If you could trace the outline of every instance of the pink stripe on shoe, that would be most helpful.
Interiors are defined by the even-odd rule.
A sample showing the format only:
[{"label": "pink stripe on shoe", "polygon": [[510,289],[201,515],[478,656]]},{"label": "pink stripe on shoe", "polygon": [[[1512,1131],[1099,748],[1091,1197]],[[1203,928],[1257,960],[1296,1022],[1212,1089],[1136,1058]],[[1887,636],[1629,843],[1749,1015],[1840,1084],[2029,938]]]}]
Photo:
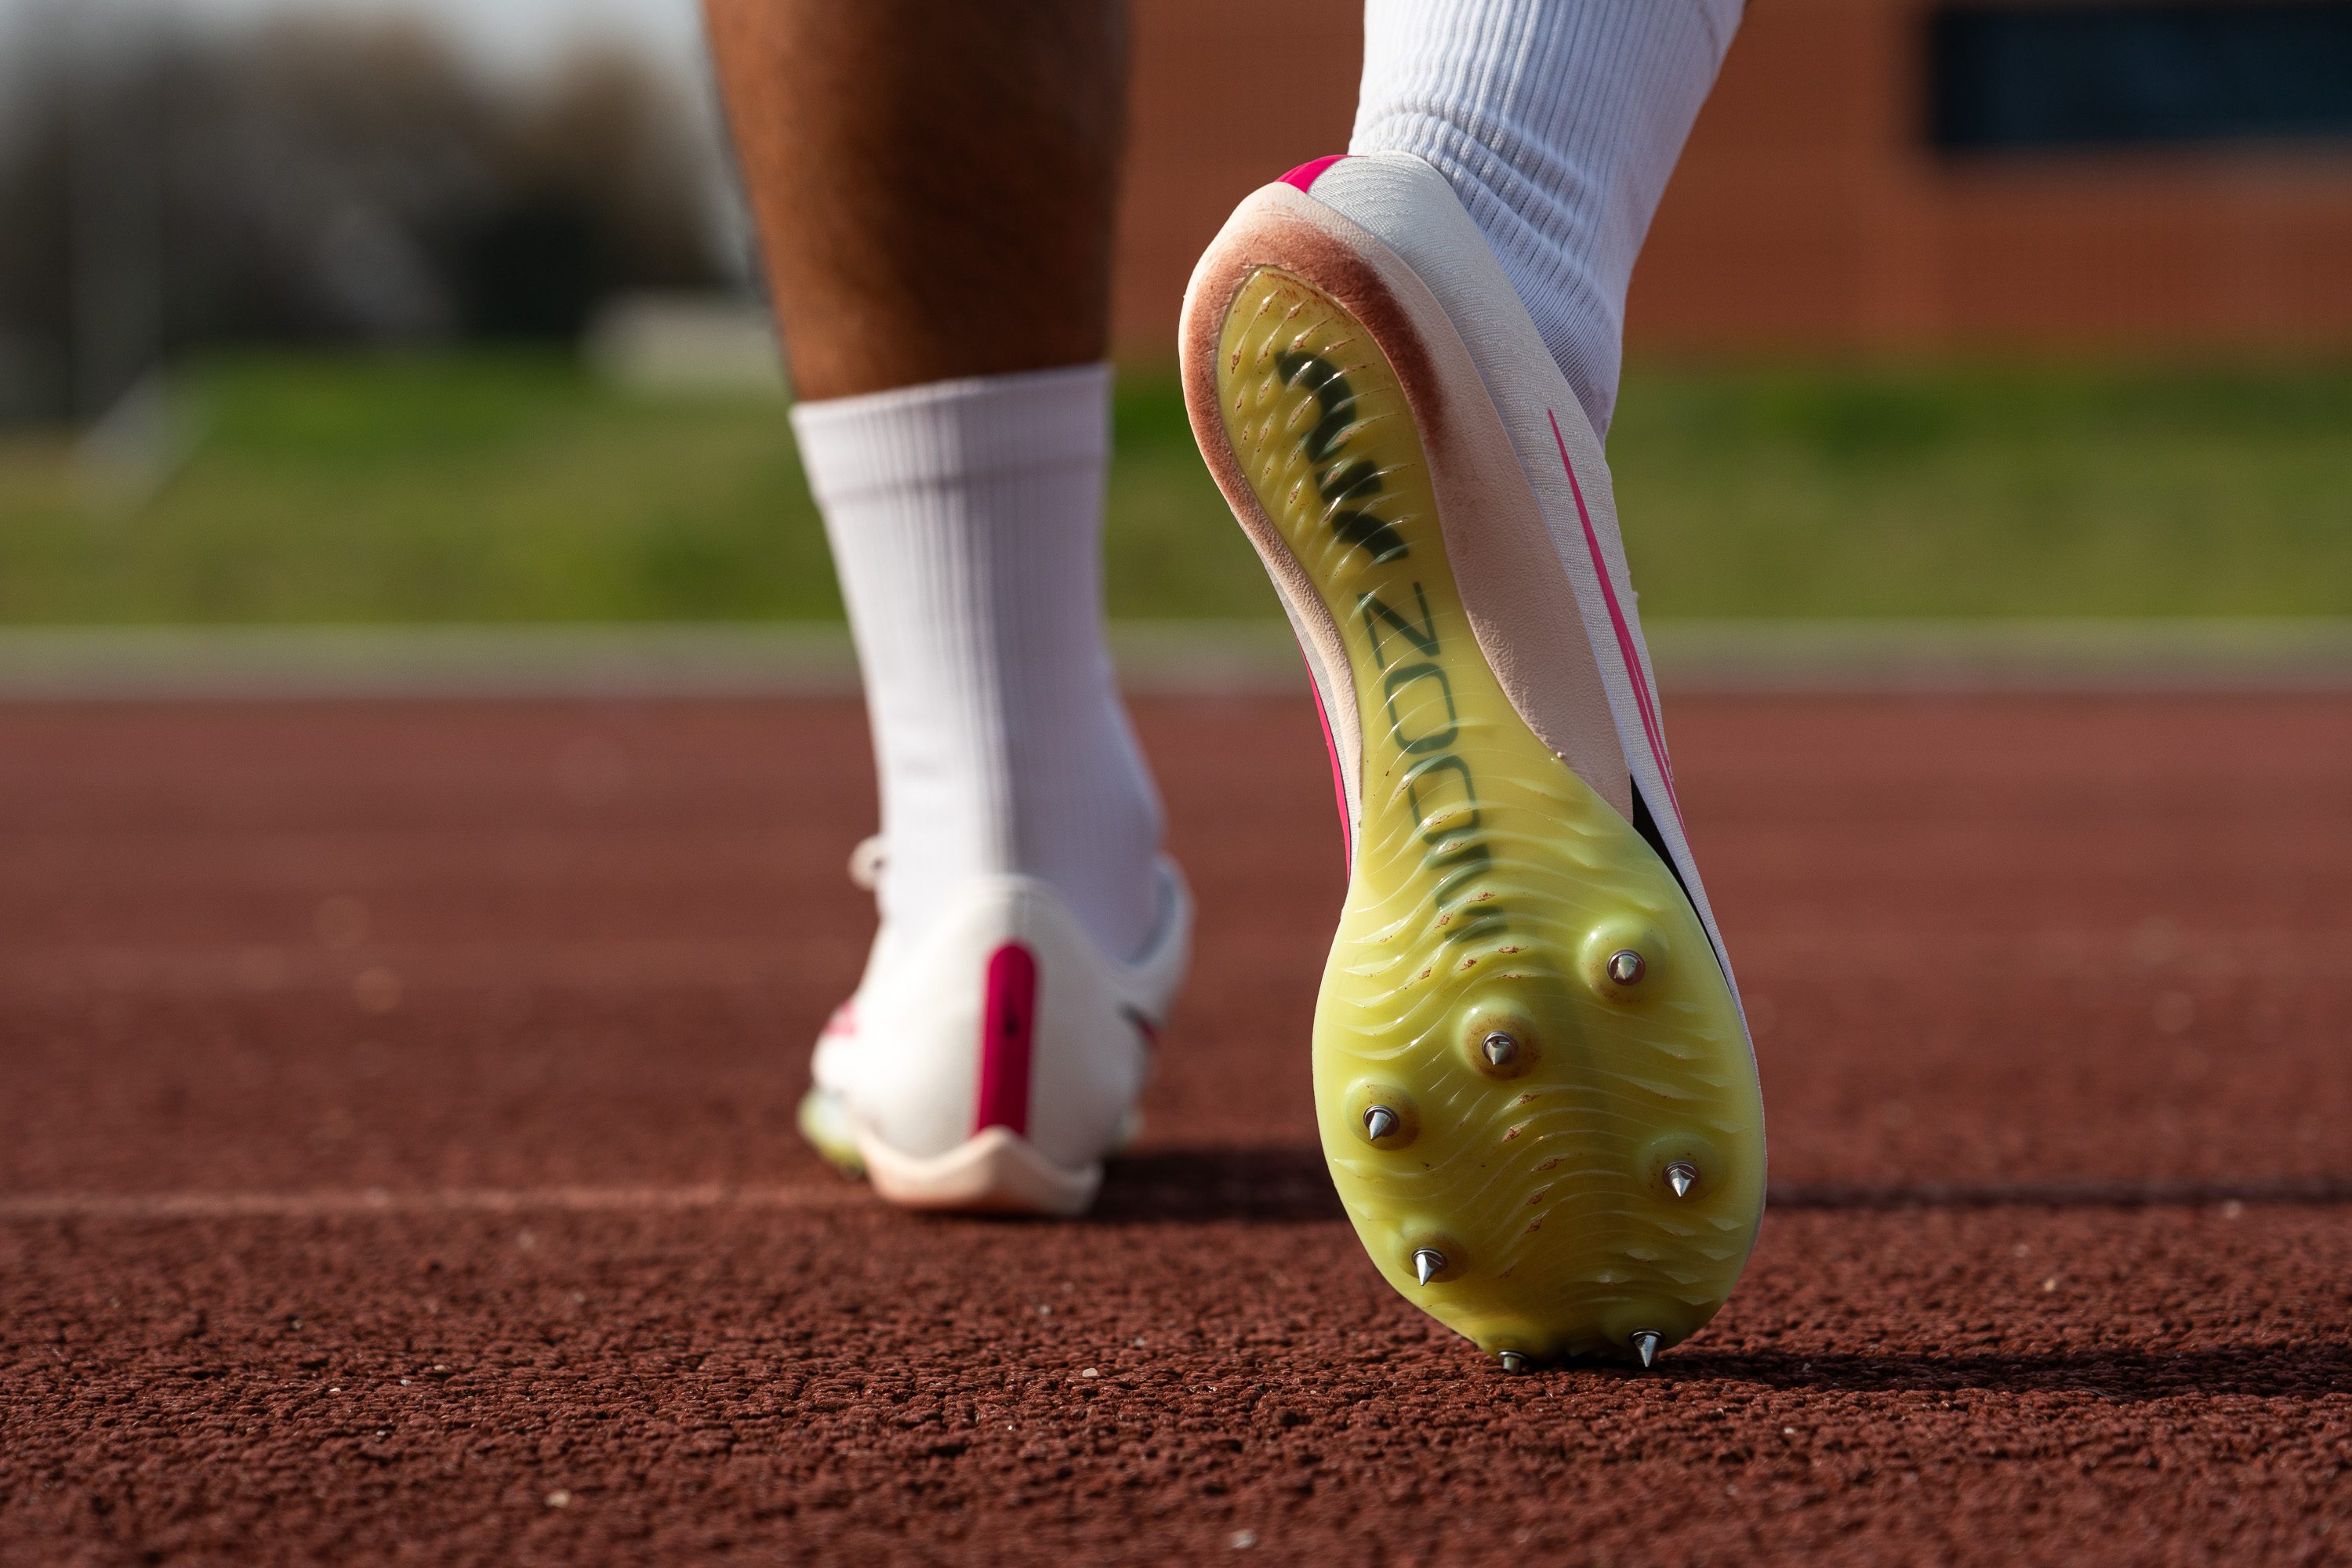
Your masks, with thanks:
[{"label": "pink stripe on shoe", "polygon": [[1642,721],[1644,734],[1663,778],[1678,825],[1682,822],[1672,768],[1665,748],[1655,702],[1615,591],[1612,579],[1568,453],[1555,414],[1548,410],[1557,446],[1574,496],[1583,531]]},{"label": "pink stripe on shoe", "polygon": [[1002,944],[991,956],[986,969],[974,1135],[998,1125],[1025,1136],[1030,1099],[1032,1059],[1038,970],[1034,953],[1023,943]]},{"label": "pink stripe on shoe", "polygon": [[1280,176],[1280,182],[1291,184],[1303,193],[1309,193],[1317,179],[1332,165],[1345,158],[1348,154],[1334,154],[1321,157],[1298,165]]}]

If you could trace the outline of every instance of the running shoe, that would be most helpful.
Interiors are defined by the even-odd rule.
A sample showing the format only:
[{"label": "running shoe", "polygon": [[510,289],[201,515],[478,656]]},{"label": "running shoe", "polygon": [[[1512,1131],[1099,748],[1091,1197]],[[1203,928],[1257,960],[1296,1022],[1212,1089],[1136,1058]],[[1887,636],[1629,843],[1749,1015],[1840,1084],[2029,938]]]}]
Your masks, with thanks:
[{"label": "running shoe", "polygon": [[1650,1362],[1706,1324],[1735,1286],[1760,1223],[1766,1175],[1759,1086],[1732,973],[1685,838],[1600,441],[1492,253],[1443,175],[1410,154],[1376,154],[1307,163],[1245,199],[1199,263],[1186,295],[1180,348],[1190,416],[1204,457],[1274,580],[1306,655],[1331,752],[1351,878],[1313,1023],[1313,1079],[1321,1142],[1339,1195],[1375,1265],[1398,1290],[1514,1371],[1570,1356]]},{"label": "running shoe", "polygon": [[[919,1209],[1076,1215],[1090,1206],[1101,1182],[1104,1159],[1131,1138],[1158,1033],[1187,964],[1191,912],[1190,897],[1172,861],[1159,865],[1159,921],[1141,955],[1126,962],[1105,955],[1055,888],[1033,878],[974,878],[910,944],[884,924],[856,992],[826,1024],[813,1058],[814,1086],[799,1108],[802,1134],[834,1165],[866,1178],[886,1200]],[[852,860],[852,878],[871,888],[879,844],[870,840]]]}]

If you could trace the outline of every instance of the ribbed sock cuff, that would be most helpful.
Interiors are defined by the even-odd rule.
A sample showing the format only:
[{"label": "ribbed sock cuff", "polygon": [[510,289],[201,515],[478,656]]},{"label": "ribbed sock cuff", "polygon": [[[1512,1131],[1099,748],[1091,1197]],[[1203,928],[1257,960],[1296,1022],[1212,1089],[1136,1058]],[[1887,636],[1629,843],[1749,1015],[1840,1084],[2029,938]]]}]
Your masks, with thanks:
[{"label": "ribbed sock cuff", "polygon": [[812,488],[822,504],[852,502],[878,491],[910,487],[966,484],[977,478],[1101,467],[1108,458],[1110,365],[1100,363],[939,382],[866,395],[796,405],[790,415]]}]

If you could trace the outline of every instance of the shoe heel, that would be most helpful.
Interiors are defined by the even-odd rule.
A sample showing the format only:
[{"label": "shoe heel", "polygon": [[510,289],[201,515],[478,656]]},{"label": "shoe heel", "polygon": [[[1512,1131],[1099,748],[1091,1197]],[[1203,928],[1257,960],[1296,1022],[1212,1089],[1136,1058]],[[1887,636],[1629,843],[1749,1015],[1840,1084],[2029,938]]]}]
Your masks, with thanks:
[{"label": "shoe heel", "polygon": [[838,1042],[800,1120],[804,1136],[836,1167],[866,1174],[884,1197],[915,1207],[1069,1215],[1084,1210],[1100,1184],[1103,1158],[1129,1134],[1150,1066],[1153,1016],[1182,969],[1190,902],[1173,867],[1161,867],[1162,928],[1136,966],[1107,961],[1054,888],[1030,877],[977,879],[924,936],[921,947],[895,960],[889,984],[864,987],[856,1002],[854,1036]]}]

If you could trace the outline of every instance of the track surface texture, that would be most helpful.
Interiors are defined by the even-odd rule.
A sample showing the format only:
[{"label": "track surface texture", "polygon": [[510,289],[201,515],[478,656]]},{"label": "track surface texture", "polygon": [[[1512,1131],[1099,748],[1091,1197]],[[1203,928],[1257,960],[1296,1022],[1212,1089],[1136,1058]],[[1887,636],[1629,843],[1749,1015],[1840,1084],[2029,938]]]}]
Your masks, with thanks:
[{"label": "track surface texture", "polygon": [[1167,1035],[1146,1135],[1088,1224],[982,1223],[891,1213],[814,1163],[790,1131],[811,1038],[858,969],[871,913],[841,867],[871,819],[867,749],[848,702],[0,708],[0,1562],[35,1563],[783,1560],[950,1562],[2346,1562],[2352,1550],[2352,699],[1692,700],[1671,710],[1685,803],[1759,1029],[1775,1196],[1747,1283],[1714,1326],[1646,1375],[1609,1368],[1503,1377],[1381,1283],[1343,1222],[1313,1145],[1306,1041],[1319,960],[1342,890],[1325,762],[1304,700],[1163,700],[1139,712],[1202,908],[1197,975]]}]

